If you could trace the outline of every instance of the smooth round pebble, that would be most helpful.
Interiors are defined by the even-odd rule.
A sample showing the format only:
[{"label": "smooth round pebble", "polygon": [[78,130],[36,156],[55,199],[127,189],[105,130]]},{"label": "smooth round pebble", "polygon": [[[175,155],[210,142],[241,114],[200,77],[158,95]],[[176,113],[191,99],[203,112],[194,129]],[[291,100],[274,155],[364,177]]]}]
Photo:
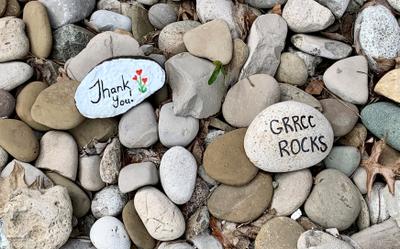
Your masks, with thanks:
[{"label": "smooth round pebble", "polygon": [[362,195],[363,194],[367,194],[367,173],[364,167],[358,167],[355,171],[352,177],[353,181],[358,188]]},{"label": "smooth round pebble", "polygon": [[308,77],[308,73],[307,68],[303,60],[297,55],[289,52],[281,53],[281,61],[276,73],[275,78],[280,82],[287,83],[295,85],[302,85],[306,83]]},{"label": "smooth round pebble", "polygon": [[98,249],[131,249],[131,242],[122,222],[116,218],[110,216],[106,216],[97,220],[93,225],[90,230],[90,239],[95,247]]},{"label": "smooth round pebble", "polygon": [[176,22],[177,18],[177,15],[174,9],[170,4],[160,3],[152,6],[149,10],[148,14],[150,23],[155,27],[158,29],[160,29],[164,28],[168,24]]},{"label": "smooth round pebble", "polygon": [[331,151],[329,155],[324,159],[324,163],[327,168],[331,168],[336,169],[348,176],[351,176],[357,167],[359,166],[361,158],[361,155],[359,151],[356,147],[348,146],[334,146]]},{"label": "smooth round pebble", "polygon": [[100,191],[95,194],[91,204],[91,209],[92,213],[96,218],[100,218],[106,216],[118,216],[122,211],[124,207],[128,200],[128,198],[125,194],[121,193],[116,185],[111,185],[104,188]]},{"label": "smooth round pebble", "polygon": [[100,156],[98,155],[93,155],[89,156],[84,156],[79,158],[79,168],[78,177],[80,185],[86,190],[91,191],[98,191],[104,187],[105,183],[101,180],[99,166],[100,168]]},{"label": "smooth round pebble", "polygon": [[112,11],[104,10],[98,10],[94,12],[93,12],[90,18],[90,24],[91,24],[100,31],[113,31],[117,29],[121,29],[127,31],[131,31],[131,26],[132,26],[130,18],[124,15],[119,14]]},{"label": "smooth round pebble", "polygon": [[0,118],[4,118],[9,116],[14,112],[15,104],[15,99],[8,91],[1,89],[0,90]]},{"label": "smooth round pebble", "polygon": [[0,63],[0,89],[2,89],[8,91],[12,90],[20,85],[24,83],[32,77],[33,73],[33,68],[28,64],[24,62],[16,61],[11,61],[13,62],[8,62]]},{"label": "smooth round pebble", "polygon": [[150,185],[154,185],[158,183],[159,179],[157,167],[151,162],[143,162],[141,163],[136,163],[127,165],[123,167],[119,173],[118,184],[119,188],[122,193],[126,193],[134,191],[144,186]]}]

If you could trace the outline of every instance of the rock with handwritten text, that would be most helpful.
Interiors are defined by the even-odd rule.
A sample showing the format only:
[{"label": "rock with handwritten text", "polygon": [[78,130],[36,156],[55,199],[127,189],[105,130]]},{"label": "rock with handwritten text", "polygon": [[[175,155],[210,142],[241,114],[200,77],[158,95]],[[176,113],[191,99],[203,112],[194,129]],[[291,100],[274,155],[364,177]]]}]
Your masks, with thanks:
[{"label": "rock with handwritten text", "polygon": [[83,116],[90,118],[103,118],[116,116],[124,113],[144,100],[162,87],[165,81],[165,73],[161,66],[153,60],[142,58],[118,58],[105,61],[98,65],[83,79],[76,92],[75,97],[76,104],[79,111]]},{"label": "rock with handwritten text", "polygon": [[270,172],[285,172],[294,171],[310,167],[322,161],[329,153],[332,147],[334,137],[332,128],[329,122],[321,113],[311,106],[295,101],[285,101],[270,106],[260,113],[251,123],[245,135],[244,146],[247,156],[254,165],[263,170]]}]

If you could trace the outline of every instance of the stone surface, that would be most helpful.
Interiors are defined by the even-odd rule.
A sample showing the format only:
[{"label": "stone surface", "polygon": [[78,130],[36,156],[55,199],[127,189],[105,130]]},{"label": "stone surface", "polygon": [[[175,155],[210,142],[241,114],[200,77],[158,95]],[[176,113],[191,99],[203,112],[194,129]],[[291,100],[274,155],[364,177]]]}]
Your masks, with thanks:
[{"label": "stone surface", "polygon": [[373,91],[388,98],[392,100],[397,103],[400,103],[400,69],[393,69],[384,75],[378,82],[375,86]]},{"label": "stone surface", "polygon": [[66,188],[71,199],[73,210],[73,215],[78,218],[80,218],[87,214],[90,209],[90,200],[86,193],[77,185],[72,181],[56,173],[51,172],[47,172],[46,174],[55,185],[60,185]]},{"label": "stone surface", "polygon": [[[216,188],[209,199],[207,205],[211,214],[217,218],[238,223],[244,223],[252,221],[260,216],[270,204],[273,195],[272,180],[271,176],[260,172],[248,185],[238,187],[236,186],[221,185]],[[225,197],[229,196],[229,198]]]},{"label": "stone surface", "polygon": [[266,74],[257,74],[241,80],[229,89],[222,106],[222,113],[226,121],[231,125],[237,127],[248,127],[253,119],[263,110],[269,106],[278,102],[280,98],[280,89],[278,84],[274,78]]},{"label": "stone surface", "polygon": [[15,106],[15,99],[8,91],[1,89],[0,90],[0,118],[5,118],[9,116],[14,112]]},{"label": "stone surface", "polygon": [[352,177],[353,181],[360,191],[362,195],[367,193],[367,173],[364,167],[358,167],[354,173]]},{"label": "stone surface", "polygon": [[296,54],[297,55],[303,60],[307,68],[309,76],[314,76],[315,74],[316,69],[321,62],[322,62],[322,58],[317,56],[314,56],[310,54],[300,51],[297,50],[293,48],[289,47],[289,51]]},{"label": "stone surface", "polygon": [[381,69],[380,60],[393,59],[397,56],[400,51],[400,28],[396,19],[392,12],[383,5],[378,4],[364,8],[359,14],[354,25],[354,36],[355,42],[360,48],[362,53],[366,55],[372,69],[379,72]]},{"label": "stone surface", "polygon": [[334,249],[354,249],[351,245],[327,233],[321,231],[315,230],[310,230],[301,234],[301,235],[298,240],[297,245],[297,249],[321,249],[325,248]]},{"label": "stone surface", "polygon": [[193,247],[187,243],[185,242],[162,242],[157,249],[193,249]]},{"label": "stone surface", "polygon": [[7,0],[1,0],[0,3],[0,17],[3,16],[4,12],[5,13],[7,9]]},{"label": "stone surface", "polygon": [[124,15],[129,17],[132,21],[132,29],[131,29],[133,37],[137,40],[142,43],[144,40],[144,36],[154,31],[154,28],[150,22],[148,16],[148,12],[146,8],[139,3],[137,2],[131,1],[127,3],[122,3],[121,8],[121,13]]},{"label": "stone surface", "polygon": [[0,62],[4,62],[21,59],[25,57],[29,51],[29,42],[28,38],[25,33],[25,25],[22,20],[15,17],[5,17],[0,19],[0,45],[1,43],[0,52]]},{"label": "stone surface", "polygon": [[96,249],[92,244],[90,240],[82,239],[69,239],[66,244],[65,244],[59,249]]},{"label": "stone surface", "polygon": [[255,177],[259,169],[253,165],[246,156],[243,145],[243,140],[247,129],[237,129],[220,136],[207,147],[204,154],[203,163],[207,175],[224,184],[240,186],[248,183]]},{"label": "stone surface", "polygon": [[230,86],[236,83],[237,83],[239,76],[241,70],[247,59],[249,55],[249,49],[245,42],[238,38],[237,38],[233,40],[233,51],[232,58],[229,64],[227,65],[226,74],[225,85]]},{"label": "stone surface", "polygon": [[164,191],[171,201],[179,205],[183,204],[189,201],[193,193],[197,174],[197,165],[196,160],[192,154],[187,150],[183,147],[179,146],[174,146],[164,153],[161,160],[159,169],[160,173],[160,181]]},{"label": "stone surface", "polygon": [[77,55],[71,59],[65,64],[64,68],[70,78],[81,82],[87,74],[99,63],[111,58],[125,56],[134,56],[143,55],[142,50],[140,50],[138,42],[130,36],[108,31],[99,34],[92,38],[84,49]]},{"label": "stone surface", "polygon": [[196,136],[199,130],[199,120],[195,118],[189,116],[185,117],[176,115],[173,108],[173,102],[165,104],[161,107],[159,115],[158,130],[160,142],[166,147],[179,146],[186,146],[190,144]]},{"label": "stone surface", "polygon": [[159,49],[163,52],[169,56],[173,56],[180,53],[187,51],[183,39],[183,37],[186,32],[192,29],[201,25],[198,21],[187,20],[185,21],[181,21],[172,23],[164,27],[159,35],[158,44]]},{"label": "stone surface", "polygon": [[102,158],[100,162],[99,171],[100,177],[103,182],[109,184],[113,184],[117,182],[119,173],[121,166],[121,144],[118,138],[113,138],[111,142],[104,149]]},{"label": "stone surface", "polygon": [[400,181],[396,180],[395,183],[395,188],[394,195],[390,193],[388,186],[386,185],[384,189],[382,190],[383,198],[387,210],[390,216],[391,217],[397,220],[400,218],[400,196],[399,192],[400,186]]},{"label": "stone surface", "polygon": [[[149,102],[143,102],[126,113],[122,117],[119,123],[118,135],[120,140],[121,144],[128,148],[135,148],[148,147],[154,144],[158,139],[158,134],[157,123],[153,108]],[[142,117],[139,120],[138,117]]]},{"label": "stone surface", "polygon": [[152,25],[158,29],[162,29],[167,25],[173,23],[177,21],[177,14],[174,9],[173,5],[163,3],[159,3],[152,6],[149,10],[148,14],[149,20]]},{"label": "stone surface", "polygon": [[12,248],[46,248],[53,249],[61,247],[67,241],[72,230],[72,209],[71,202],[66,189],[60,186],[56,186],[49,189],[40,191],[35,189],[22,188],[18,190],[14,196],[10,198],[4,208],[1,216],[5,235],[8,239]]},{"label": "stone surface", "polygon": [[219,74],[215,82],[211,86],[207,83],[215,67],[212,63],[204,59],[198,58],[186,52],[172,57],[165,64],[166,71],[169,78],[169,84],[172,89],[173,105],[174,113],[179,116],[191,116],[197,118],[206,118],[215,114],[218,113],[221,107],[221,103],[226,91],[226,87],[223,81],[223,75]]},{"label": "stone surface", "polygon": [[23,13],[23,20],[26,25],[26,29],[27,33],[30,43],[30,50],[34,56],[41,58],[47,58],[50,54],[52,47],[52,33],[49,18],[45,6],[38,1],[33,2],[29,2],[25,5]]},{"label": "stone surface", "polygon": [[91,204],[91,210],[93,215],[97,218],[108,216],[118,216],[122,211],[124,207],[128,200],[128,196],[120,192],[116,185],[111,185],[104,188],[100,191],[95,194]]},{"label": "stone surface", "polygon": [[290,215],[303,205],[309,194],[311,190],[313,183],[313,178],[309,169],[304,169],[297,171],[292,172],[277,174],[275,175],[274,179],[278,186],[274,191],[271,205],[271,209],[275,209],[277,216],[288,216]]},{"label": "stone surface", "polygon": [[0,130],[2,131],[0,134],[0,146],[6,151],[13,157],[18,160],[25,162],[29,162],[34,161],[37,157],[39,153],[39,144],[38,140],[35,136],[31,128],[21,121],[13,119],[0,119]]},{"label": "stone surface", "polygon": [[315,56],[319,56],[325,58],[335,60],[346,58],[350,55],[352,51],[352,47],[342,42],[337,41],[310,35],[302,34],[296,34],[291,37],[291,41],[294,46],[300,50]]},{"label": "stone surface", "polygon": [[6,177],[10,175],[14,169],[15,165],[17,164],[21,166],[24,170],[24,178],[25,182],[28,186],[32,184],[39,178],[39,179],[43,179],[43,186],[46,188],[52,187],[53,185],[52,181],[40,170],[34,166],[28,163],[25,163],[14,159],[10,162],[2,169],[0,177]]},{"label": "stone surface", "polygon": [[35,164],[36,167],[53,171],[73,181],[75,181],[77,175],[78,165],[78,149],[75,141],[71,135],[65,132],[57,131],[47,131],[43,136],[40,141],[40,152]]},{"label": "stone surface", "polygon": [[362,146],[367,137],[367,130],[364,125],[360,124],[362,123],[357,123],[354,127],[349,133],[344,136],[340,138],[339,143],[343,144],[344,145],[351,146],[359,148]]},{"label": "stone surface", "polygon": [[280,89],[280,100],[281,102],[286,101],[296,101],[311,106],[320,111],[322,111],[322,106],[320,102],[310,94],[306,92],[295,86],[288,84],[284,83],[280,83],[279,85]]},{"label": "stone surface", "polygon": [[187,221],[187,226],[185,234],[186,239],[191,239],[199,235],[200,235],[208,230],[210,223],[210,215],[207,206],[200,206],[202,207],[198,208],[196,212],[192,215],[190,217]]},{"label": "stone surface", "polygon": [[278,68],[275,76],[278,81],[295,85],[303,85],[306,83],[308,76],[307,67],[303,60],[297,55],[289,52],[286,52],[281,54],[281,61]]},{"label": "stone surface", "polygon": [[84,119],[76,107],[74,99],[74,95],[79,83],[71,80],[61,80],[40,92],[33,105],[31,111],[31,115],[34,121],[51,128],[55,129],[64,130],[71,129],[79,125]]},{"label": "stone surface", "polygon": [[50,20],[52,28],[58,28],[67,24],[74,23],[82,20],[90,14],[93,10],[95,6],[96,2],[95,0],[39,0],[46,7]]},{"label": "stone surface", "polygon": [[219,240],[214,237],[214,236],[207,234],[204,233],[204,234],[199,235],[191,239],[191,241],[195,247],[195,248],[200,249],[206,249],[210,248],[217,249],[223,249],[223,247],[219,241]]},{"label": "stone surface", "polygon": [[245,2],[250,5],[257,8],[271,8],[275,6],[275,4],[283,4],[287,1],[285,0],[246,0]]},{"label": "stone surface", "polygon": [[159,1],[157,0],[138,0],[137,2],[147,5],[153,5],[157,3]]},{"label": "stone surface", "polygon": [[69,24],[56,29],[53,33],[53,44],[52,57],[63,62],[64,62],[73,57],[79,54],[86,46],[89,42],[95,35],[95,34],[79,26],[73,24]]},{"label": "stone surface", "polygon": [[400,1],[398,0],[388,0],[388,2],[392,8],[393,7],[396,11],[400,11]]},{"label": "stone surface", "polygon": [[249,55],[247,60],[243,67],[240,75],[240,79],[259,73],[268,74],[273,76],[278,68],[280,61],[281,53],[284,48],[288,29],[285,20],[280,16],[273,14],[268,14],[257,17],[251,27],[247,42],[249,49]]},{"label": "stone surface", "polygon": [[325,84],[328,89],[333,93],[338,96],[343,100],[355,104],[365,104],[368,99],[368,64],[366,58],[363,56],[353,56],[339,61],[335,63],[324,72],[323,79]]},{"label": "stone surface", "polygon": [[187,49],[191,54],[196,56],[205,58],[211,61],[220,61],[224,65],[228,64],[231,61],[233,49],[233,44],[232,39],[229,28],[226,22],[220,19],[218,19],[206,23],[190,30],[185,33],[183,37],[184,43]]},{"label": "stone surface", "polygon": [[90,233],[90,239],[95,247],[98,249],[131,249],[131,242],[122,222],[117,219],[116,217],[106,216],[99,219],[95,222],[91,228]]},{"label": "stone surface", "polygon": [[20,15],[21,13],[21,7],[19,2],[17,1],[19,0],[7,0],[7,9],[5,13],[4,14],[5,17],[10,16],[14,16],[16,17]]},{"label": "stone surface", "polygon": [[360,231],[365,229],[371,226],[370,218],[370,214],[368,206],[364,198],[360,198],[361,200],[361,210],[358,218],[357,219],[357,227],[358,227]]},{"label": "stone surface", "polygon": [[136,246],[145,249],[153,249],[155,246],[155,241],[150,235],[147,231],[143,223],[137,213],[134,204],[134,200],[130,200],[125,206],[122,212],[122,219],[126,230],[130,238]]},{"label": "stone surface", "polygon": [[332,169],[325,169],[315,177],[315,185],[305,204],[304,210],[309,218],[314,222],[326,228],[337,228],[340,232],[350,227],[357,218],[361,210],[361,204],[359,191],[349,178],[338,170]]},{"label": "stone surface", "polygon": [[2,89],[8,91],[12,90],[18,86],[22,84],[32,77],[33,73],[33,68],[26,63],[17,61],[12,62],[0,63],[0,89]]},{"label": "stone surface", "polygon": [[0,169],[4,169],[2,168],[7,164],[8,160],[8,154],[1,146],[0,148]]},{"label": "stone surface", "polygon": [[338,19],[342,17],[347,9],[348,6],[351,0],[317,0],[317,2],[326,7],[334,14],[337,19],[338,17]]},{"label": "stone surface", "polygon": [[248,129],[244,141],[244,147],[247,155],[254,165],[263,170],[271,172],[283,172],[294,171],[313,166],[323,160],[329,153],[332,147],[333,141],[333,130],[328,121],[320,112],[308,105],[293,101],[285,101],[273,105],[267,108],[263,111],[253,120]]},{"label": "stone surface", "polygon": [[125,30],[126,31],[130,32],[132,27],[131,20],[129,17],[116,13],[112,11],[104,10],[98,10],[94,12],[93,12],[90,18],[90,22],[89,23],[95,27],[95,28],[101,32],[104,31],[113,31],[117,29]]},{"label": "stone surface", "polygon": [[350,103],[331,98],[320,100],[320,102],[323,108],[323,112],[324,116],[328,119],[333,129],[335,137],[346,135],[353,129],[357,122],[359,113],[358,108],[354,105]]},{"label": "stone surface", "polygon": [[366,200],[368,207],[371,224],[376,224],[381,223],[386,220],[390,218],[388,210],[383,194],[383,189],[385,188],[385,184],[384,184],[380,182],[376,182],[373,186],[372,190],[370,194],[370,198],[367,198]]},{"label": "stone surface", "polygon": [[100,176],[100,157],[97,155],[91,155],[93,156],[88,156],[80,157],[79,160],[79,168],[78,177],[80,185],[86,190],[89,191],[98,191],[104,187],[105,185]]},{"label": "stone surface", "polygon": [[386,142],[392,147],[400,152],[400,130],[398,129],[398,125],[400,121],[400,108],[394,104],[387,102],[378,102],[366,106],[361,112],[361,119],[366,128],[376,136],[380,138],[385,138]]},{"label": "stone surface", "polygon": [[196,180],[194,191],[191,198],[187,203],[182,206],[182,212],[185,218],[186,219],[187,219],[193,214],[201,207],[205,204],[210,194],[210,188],[207,182],[203,180],[199,177],[197,177]]},{"label": "stone surface", "polygon": [[260,231],[257,236],[255,242],[255,249],[292,249],[297,248],[297,241],[300,236],[305,230],[295,221],[289,218],[285,217],[277,217],[270,220],[262,226]]},{"label": "stone surface", "polygon": [[152,187],[146,187],[139,190],[134,197],[134,206],[140,218],[143,222],[148,232],[154,239],[162,241],[170,241],[179,238],[185,232],[185,220],[180,210],[161,192],[157,189]]},{"label": "stone surface", "polygon": [[143,162],[137,163],[127,165],[122,168],[119,175],[118,184],[119,188],[122,193],[126,193],[134,191],[144,186],[157,184],[159,180],[158,171],[154,163],[150,162]]},{"label": "stone surface", "polygon": [[291,30],[297,33],[306,33],[320,31],[325,29],[335,22],[335,18],[330,10],[317,2],[313,0],[305,0],[301,1],[293,0],[288,0],[284,7],[282,12],[282,16],[286,21],[288,25]]},{"label": "stone surface", "polygon": [[356,147],[348,146],[334,146],[331,151],[329,155],[324,159],[324,163],[327,168],[331,168],[336,169],[340,171],[349,177],[350,177],[358,166],[359,166],[361,158],[361,155],[359,151]]}]

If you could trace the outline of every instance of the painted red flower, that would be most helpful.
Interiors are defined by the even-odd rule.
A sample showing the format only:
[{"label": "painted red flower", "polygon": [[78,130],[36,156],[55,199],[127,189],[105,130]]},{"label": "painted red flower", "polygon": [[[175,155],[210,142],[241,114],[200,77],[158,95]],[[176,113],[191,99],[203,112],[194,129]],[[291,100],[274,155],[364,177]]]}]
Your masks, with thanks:
[{"label": "painted red flower", "polygon": [[143,85],[146,85],[148,78],[142,78]]},{"label": "painted red flower", "polygon": [[137,81],[137,75],[135,75],[132,79],[135,81]]},{"label": "painted red flower", "polygon": [[136,69],[136,74],[140,76],[142,73],[142,69],[138,69],[137,71]]}]

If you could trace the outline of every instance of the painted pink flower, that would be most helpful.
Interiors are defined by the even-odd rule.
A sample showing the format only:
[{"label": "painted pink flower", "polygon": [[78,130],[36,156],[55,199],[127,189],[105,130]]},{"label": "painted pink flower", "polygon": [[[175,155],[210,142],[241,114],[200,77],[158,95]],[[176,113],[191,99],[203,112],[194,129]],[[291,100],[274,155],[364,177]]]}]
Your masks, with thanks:
[{"label": "painted pink flower", "polygon": [[146,85],[148,79],[146,78],[142,78],[143,85]]},{"label": "painted pink flower", "polygon": [[136,69],[136,74],[140,76],[142,73],[142,69],[138,69],[137,71]]}]

